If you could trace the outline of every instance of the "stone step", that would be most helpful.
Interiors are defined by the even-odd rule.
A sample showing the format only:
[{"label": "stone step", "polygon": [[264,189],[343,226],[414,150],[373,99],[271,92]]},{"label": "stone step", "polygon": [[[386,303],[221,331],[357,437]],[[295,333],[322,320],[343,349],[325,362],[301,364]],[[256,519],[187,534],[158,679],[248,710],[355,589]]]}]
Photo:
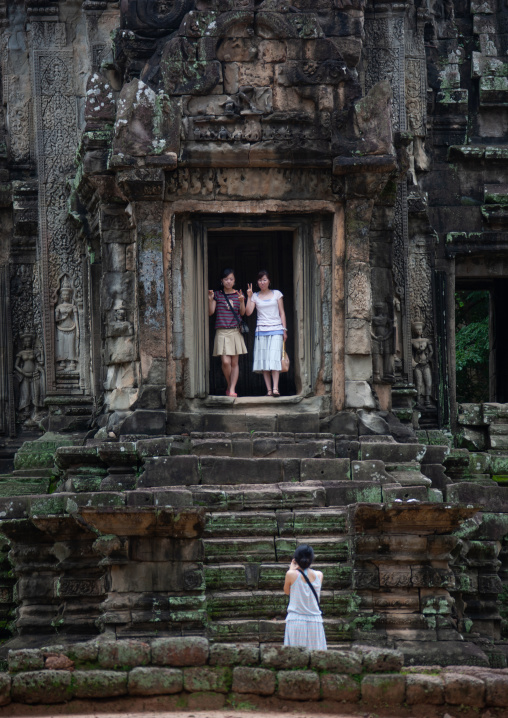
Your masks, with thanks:
[{"label": "stone step", "polygon": [[425,486],[401,486],[397,484],[385,484],[383,487],[383,501],[386,503],[396,503],[412,501],[429,501],[429,489]]},{"label": "stone step", "polygon": [[420,463],[425,454],[426,448],[423,444],[407,444],[370,442],[362,442],[360,452],[362,460],[380,460],[386,463],[391,463],[409,462],[416,461]]},{"label": "stone step", "polygon": [[[283,644],[285,625],[284,619],[271,619],[234,618],[236,619],[210,621],[207,630],[207,636],[211,642],[250,643],[272,643]],[[328,645],[352,640],[354,632],[354,623],[338,617],[329,618],[324,617],[323,622]]]},{"label": "stone step", "polygon": [[393,463],[389,462],[385,463],[385,468],[387,472],[400,471],[415,471],[419,472],[421,469],[421,464],[415,460],[410,462],[395,462]]},{"label": "stone step", "polygon": [[396,482],[398,482],[402,487],[417,486],[421,486],[428,487],[432,486],[432,481],[419,471],[412,470],[408,471],[401,470],[403,471],[393,471],[389,472]]},{"label": "stone step", "polygon": [[308,510],[260,512],[245,511],[239,512],[213,512],[208,515],[205,536],[209,537],[273,535],[287,536],[343,534],[347,532],[347,513],[345,509],[324,508]]},{"label": "stone step", "polygon": [[215,563],[270,562],[284,562],[287,569],[298,545],[305,543],[311,543],[314,551],[316,561],[326,561],[347,562],[349,555],[349,541],[347,537],[324,538],[315,536],[296,538],[288,537],[261,536],[253,538],[238,537],[208,538],[204,539],[204,563]]},{"label": "stone step", "polygon": [[[239,563],[226,564],[222,563],[215,564],[211,563],[204,566],[205,580],[207,591],[248,590],[246,589],[272,590],[281,591],[288,568],[288,562],[274,563],[264,562],[258,563],[250,562],[245,564]],[[350,563],[328,563],[322,561],[315,563],[315,568],[322,571],[325,577],[326,588],[337,590],[351,588],[353,571]]]},{"label": "stone step", "polygon": [[284,404],[284,413],[277,413],[277,399],[263,403],[263,412],[249,413],[246,405],[235,404],[235,400],[227,397],[221,397],[223,403],[228,403],[228,412],[214,411],[209,411],[202,413],[169,412],[167,416],[166,430],[167,434],[187,434],[193,432],[236,432],[240,431],[249,432],[253,431],[292,432],[311,432],[318,433],[320,421],[318,412],[301,411],[297,401],[291,410],[291,404]]},{"label": "stone step", "polygon": [[[223,620],[227,618],[248,618],[254,615],[260,618],[266,618],[285,617],[289,598],[284,594],[279,585],[278,590],[274,590],[214,591],[207,594],[207,612],[212,620]],[[343,616],[350,613],[354,604],[352,590],[346,591],[322,590],[320,598],[320,604],[323,611],[328,617],[335,616]]]},{"label": "stone step", "polygon": [[136,482],[137,488],[158,487],[165,486],[245,484],[262,482],[266,484],[291,481],[326,480],[345,480],[350,478],[350,459],[320,458],[241,458],[206,456],[169,456],[145,459],[144,470]]}]

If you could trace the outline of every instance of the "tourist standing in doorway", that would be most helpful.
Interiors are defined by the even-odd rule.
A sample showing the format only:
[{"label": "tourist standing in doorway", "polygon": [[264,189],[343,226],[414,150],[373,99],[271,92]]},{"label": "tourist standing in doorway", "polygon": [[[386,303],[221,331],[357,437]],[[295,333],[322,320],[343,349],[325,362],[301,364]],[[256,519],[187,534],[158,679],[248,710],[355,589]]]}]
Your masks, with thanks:
[{"label": "tourist standing in doorway", "polygon": [[284,593],[290,596],[287,612],[284,645],[291,646],[301,646],[310,649],[327,650],[327,646],[319,600],[323,581],[323,573],[309,569],[315,556],[313,550],[308,544],[301,544],[296,550],[285,578]]},{"label": "tourist standing in doorway", "polygon": [[267,395],[276,397],[280,396],[279,387],[283,343],[287,338],[287,327],[283,301],[283,296],[281,292],[270,288],[270,279],[268,271],[262,269],[258,274],[257,284],[260,292],[253,293],[252,284],[248,284],[247,295],[248,299],[246,309],[247,316],[251,315],[256,308],[257,314],[257,320],[254,349],[253,372],[262,372],[267,390]]},{"label": "tourist standing in doorway", "polygon": [[235,390],[239,375],[239,354],[247,354],[247,348],[240,330],[241,318],[245,313],[245,298],[242,291],[234,289],[235,281],[234,269],[227,268],[223,270],[220,282],[221,287],[219,291],[209,290],[208,295],[209,317],[216,313],[215,327],[216,331],[213,352],[213,356],[221,356],[222,368],[227,383],[226,396],[237,397]]}]

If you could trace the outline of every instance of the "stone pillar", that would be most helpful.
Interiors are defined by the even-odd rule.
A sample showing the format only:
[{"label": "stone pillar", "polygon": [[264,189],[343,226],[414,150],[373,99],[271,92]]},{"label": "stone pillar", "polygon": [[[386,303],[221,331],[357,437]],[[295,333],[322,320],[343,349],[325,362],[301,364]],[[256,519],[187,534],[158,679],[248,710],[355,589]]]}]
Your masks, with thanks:
[{"label": "stone pillar", "polygon": [[370,321],[372,303],[368,237],[373,205],[373,199],[363,198],[359,199],[348,199],[346,206],[346,321],[345,368],[346,408],[376,408],[370,385],[372,380],[371,331]]},{"label": "stone pillar", "polygon": [[[350,532],[353,536],[353,586],[359,598],[357,641],[370,635],[372,641],[372,632],[395,641],[410,641],[463,640],[452,614],[454,602],[449,592],[455,590],[455,577],[450,565],[453,551],[460,539],[451,534],[468,518],[476,513],[476,508],[454,507],[431,503],[423,503],[412,505],[356,504],[348,508]],[[409,643],[407,650],[412,651]]]}]

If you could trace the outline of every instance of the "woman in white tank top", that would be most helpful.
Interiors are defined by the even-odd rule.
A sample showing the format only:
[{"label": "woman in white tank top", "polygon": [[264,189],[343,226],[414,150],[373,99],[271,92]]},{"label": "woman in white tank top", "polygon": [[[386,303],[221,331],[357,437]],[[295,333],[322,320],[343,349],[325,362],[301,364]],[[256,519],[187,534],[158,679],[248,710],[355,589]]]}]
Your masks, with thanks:
[{"label": "woman in white tank top", "polygon": [[324,575],[319,571],[309,570],[314,557],[313,549],[305,543],[296,548],[295,554],[285,578],[284,591],[290,598],[287,612],[284,645],[295,646],[301,646],[311,649],[327,650],[322,614],[319,605],[319,599]]}]

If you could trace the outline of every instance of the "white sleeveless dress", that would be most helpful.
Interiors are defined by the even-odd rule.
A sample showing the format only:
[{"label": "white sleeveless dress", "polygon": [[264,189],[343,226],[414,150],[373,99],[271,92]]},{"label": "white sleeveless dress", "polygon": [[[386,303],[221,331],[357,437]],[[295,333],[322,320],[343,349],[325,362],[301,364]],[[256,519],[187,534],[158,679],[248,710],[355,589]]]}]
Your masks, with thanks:
[{"label": "white sleeveless dress", "polygon": [[[322,615],[319,609],[315,598],[310,587],[300,573],[290,588],[290,598],[287,613],[285,630],[284,645],[291,646],[302,646],[314,650],[328,650],[324,631]],[[321,582],[317,575],[311,584],[320,598]],[[309,570],[305,570],[306,576]]]}]

